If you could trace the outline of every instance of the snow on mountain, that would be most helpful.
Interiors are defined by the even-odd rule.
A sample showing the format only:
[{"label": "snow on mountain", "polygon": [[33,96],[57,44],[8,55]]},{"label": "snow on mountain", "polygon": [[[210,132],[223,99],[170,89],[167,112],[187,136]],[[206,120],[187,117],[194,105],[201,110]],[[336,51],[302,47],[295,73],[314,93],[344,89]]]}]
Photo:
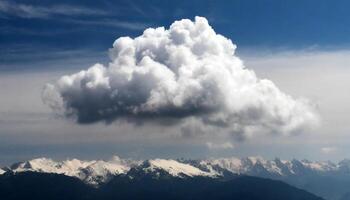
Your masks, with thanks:
[{"label": "snow on mountain", "polygon": [[260,157],[256,157],[238,158],[232,157],[234,158],[226,158],[216,159],[202,160],[199,164],[206,166],[211,165],[220,167],[229,171],[233,173],[240,174],[254,175],[261,176],[285,176],[305,174],[310,172],[315,173],[330,173],[339,171],[341,164],[335,164],[329,161],[323,162],[313,162],[306,160],[295,160],[290,161],[286,160],[281,160],[277,158],[273,160],[266,160]]},{"label": "snow on mountain", "polygon": [[96,185],[107,182],[115,175],[123,174],[127,174],[131,168],[138,168],[147,173],[155,172],[161,170],[167,172],[169,175],[179,177],[185,177],[204,176],[213,177],[218,174],[215,172],[205,172],[189,164],[182,163],[178,161],[172,160],[158,159],[143,161],[127,160],[121,159],[115,155],[111,160],[105,161],[101,160],[83,161],[75,159],[58,162],[47,158],[39,158],[15,164],[10,167],[10,170],[16,173],[27,171],[31,171],[62,174],[79,178],[85,182],[94,185]]},{"label": "snow on mountain", "polygon": [[108,181],[112,176],[120,174],[125,174],[130,170],[130,166],[136,165],[139,164],[135,161],[133,161],[123,160],[116,156],[114,156],[111,160],[107,161],[101,161],[103,160],[96,161],[86,167],[81,169],[81,172],[85,173],[83,174],[85,175],[80,176],[84,181],[91,184],[96,185],[100,183],[104,183]]},{"label": "snow on mountain", "polygon": [[256,170],[263,170],[269,173],[280,175],[282,175],[282,171],[281,170],[277,165],[275,161],[265,160],[263,158],[259,157],[250,157],[239,159],[240,158],[236,158],[232,157],[234,158],[225,158],[219,159],[205,160],[201,161],[200,165],[211,165],[218,166],[231,172],[237,174],[248,174],[253,171]]},{"label": "snow on mountain", "polygon": [[171,176],[183,178],[201,176],[217,178],[229,175],[240,174],[264,177],[274,178],[305,175],[308,174],[345,174],[350,175],[350,160],[344,160],[338,163],[333,163],[329,161],[323,162],[314,162],[306,160],[282,160],[278,159],[270,160],[266,160],[260,157],[232,158],[209,159],[203,160],[178,160],[156,159],[142,161],[138,161],[126,159],[120,159],[117,155],[111,159],[107,161],[100,160],[86,161],[75,159],[67,160],[58,162],[47,158],[39,158],[15,164],[8,168],[4,168],[0,169],[0,174],[10,171],[17,173],[25,171],[31,171],[62,174],[69,176],[76,177],[92,185],[97,185],[108,182],[113,176],[125,174],[131,177],[137,176],[143,174],[161,176],[164,172]]},{"label": "snow on mountain", "polygon": [[212,169],[212,167],[207,167],[211,165],[216,165],[224,169],[226,169],[234,173],[240,173],[241,169],[243,168],[241,160],[237,158],[221,158],[223,159],[206,160],[202,160],[200,163],[200,165],[204,166],[207,168]]},{"label": "snow on mountain", "polygon": [[174,160],[158,159],[153,159],[155,160],[150,160],[146,161],[147,163],[146,167],[143,168],[143,171],[147,173],[152,172],[158,171],[159,170],[163,170],[170,174],[171,175],[177,177],[182,177],[186,176],[190,177],[201,176],[214,177],[218,174],[214,172],[211,172],[213,173],[203,171],[189,164],[179,162],[179,161]]},{"label": "snow on mountain", "polygon": [[45,158],[39,158],[35,159],[19,163],[12,165],[10,169],[14,172],[32,171],[50,173],[65,174],[63,175],[79,177],[81,173],[80,169],[85,168],[95,162],[93,161],[83,161],[76,159],[69,160],[58,162],[55,161],[51,159]]},{"label": "snow on mountain", "polygon": [[329,161],[319,162],[312,162],[307,160],[303,160],[301,161],[304,166],[312,170],[317,171],[333,171],[337,170],[339,166]]},{"label": "snow on mountain", "polygon": [[76,159],[67,160],[59,162],[46,158],[39,158],[15,164],[10,167],[10,170],[16,173],[26,171],[31,171],[48,173],[52,173],[63,174],[69,176],[76,177],[88,183],[93,185],[108,181],[111,176],[119,174],[125,174],[130,168],[129,164],[133,164],[129,162],[122,160],[118,157],[114,156],[111,160],[107,161],[97,160],[99,161],[83,161]]}]

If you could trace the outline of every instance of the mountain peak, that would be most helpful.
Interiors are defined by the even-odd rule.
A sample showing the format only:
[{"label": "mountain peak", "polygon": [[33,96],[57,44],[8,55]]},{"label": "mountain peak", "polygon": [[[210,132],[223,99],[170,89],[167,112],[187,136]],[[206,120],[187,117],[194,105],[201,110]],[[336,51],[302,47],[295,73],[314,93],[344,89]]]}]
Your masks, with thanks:
[{"label": "mountain peak", "polygon": [[182,163],[178,161],[174,160],[160,159],[152,159],[154,160],[149,160],[147,161],[149,166],[145,168],[144,169],[145,172],[152,172],[156,170],[163,170],[170,174],[171,175],[177,177],[182,177],[186,176],[188,177],[201,176],[205,176],[212,177],[216,175],[216,174],[211,173],[203,171],[189,164]]}]

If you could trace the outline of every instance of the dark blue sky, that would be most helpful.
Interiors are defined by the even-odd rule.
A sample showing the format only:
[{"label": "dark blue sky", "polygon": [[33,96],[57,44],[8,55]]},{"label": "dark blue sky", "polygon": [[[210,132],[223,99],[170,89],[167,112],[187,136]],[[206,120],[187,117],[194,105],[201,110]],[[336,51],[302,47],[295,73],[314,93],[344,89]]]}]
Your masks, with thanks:
[{"label": "dark blue sky", "polygon": [[311,0],[307,1],[297,0],[276,1],[271,0],[249,1],[244,0],[224,1],[167,1],[161,0],[139,1],[61,1],[57,2],[43,0],[39,1],[0,1],[0,53],[1,69],[11,70],[12,63],[28,63],[28,61],[57,59],[65,59],[80,53],[85,54],[89,52],[91,56],[98,53],[106,56],[105,52],[110,48],[114,40],[121,36],[138,36],[147,27],[169,26],[175,20],[185,18],[193,19],[197,15],[206,17],[217,32],[222,34],[231,39],[238,45],[240,51],[259,48],[270,50],[279,49],[330,48],[346,48],[350,42],[350,16],[348,10],[350,2],[344,1]]}]

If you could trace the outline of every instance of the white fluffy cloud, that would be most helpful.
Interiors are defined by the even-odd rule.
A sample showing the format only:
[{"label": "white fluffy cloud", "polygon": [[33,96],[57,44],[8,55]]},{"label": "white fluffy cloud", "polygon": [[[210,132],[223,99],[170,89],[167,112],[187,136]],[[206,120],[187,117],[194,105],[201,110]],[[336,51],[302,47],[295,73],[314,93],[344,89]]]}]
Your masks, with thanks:
[{"label": "white fluffy cloud", "polygon": [[56,83],[47,85],[44,90],[43,95],[44,102],[57,111],[63,112],[65,116],[76,118],[78,123],[91,123],[99,121],[109,122],[121,119],[126,119],[130,122],[159,122],[164,125],[182,124],[182,130],[186,130],[186,134],[202,133],[206,130],[217,130],[231,134],[235,137],[242,139],[258,133],[266,133],[287,134],[301,132],[315,124],[318,119],[313,110],[313,106],[305,99],[295,99],[279,90],[272,81],[258,78],[252,70],[246,69],[241,60],[234,54],[236,47],[231,40],[215,32],[204,17],[196,17],[194,21],[186,19],[174,22],[168,30],[163,27],[146,29],[141,36],[135,38],[125,37],[118,38],[114,43],[110,53],[111,61],[107,67],[97,63],[86,70],[74,74],[61,77]]}]

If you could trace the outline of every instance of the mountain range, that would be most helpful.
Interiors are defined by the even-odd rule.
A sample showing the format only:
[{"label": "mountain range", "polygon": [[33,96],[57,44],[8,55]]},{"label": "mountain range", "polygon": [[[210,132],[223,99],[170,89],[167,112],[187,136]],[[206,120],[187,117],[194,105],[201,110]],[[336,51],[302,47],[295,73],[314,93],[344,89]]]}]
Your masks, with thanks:
[{"label": "mountain range", "polygon": [[0,170],[0,174],[11,176],[26,173],[55,174],[74,178],[95,189],[107,188],[112,185],[121,184],[117,181],[130,184],[127,180],[158,180],[157,184],[165,180],[173,179],[181,182],[188,179],[211,180],[215,182],[223,182],[238,181],[237,177],[251,177],[251,179],[258,177],[278,180],[320,196],[328,200],[347,200],[350,195],[350,160],[344,160],[338,163],[334,163],[329,161],[323,162],[314,162],[306,160],[284,160],[278,159],[270,160],[266,160],[260,157],[234,158],[211,159],[199,160],[189,160],[181,159],[177,160],[161,159],[140,160],[124,159],[115,156],[107,161],[100,160],[86,161],[75,159],[61,161],[57,161],[47,158],[39,158],[27,161],[16,163],[8,167],[5,167]]}]

